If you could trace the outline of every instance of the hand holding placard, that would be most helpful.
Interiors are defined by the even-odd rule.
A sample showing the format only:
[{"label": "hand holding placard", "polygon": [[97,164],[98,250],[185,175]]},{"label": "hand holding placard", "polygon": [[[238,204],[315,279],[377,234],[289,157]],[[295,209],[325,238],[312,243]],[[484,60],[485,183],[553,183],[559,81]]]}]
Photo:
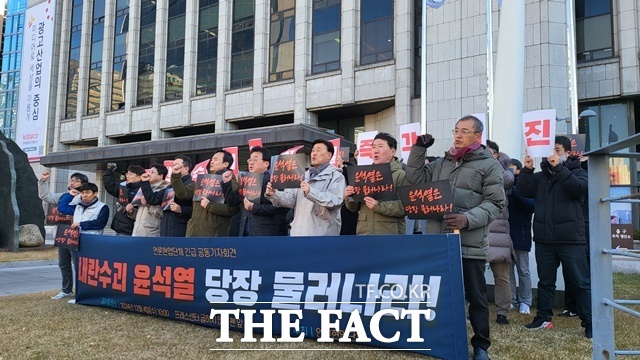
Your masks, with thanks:
[{"label": "hand holding placard", "polygon": [[454,211],[453,198],[449,180],[443,180],[434,182],[403,186],[398,187],[398,191],[406,213],[409,219],[428,219],[441,220],[445,214],[449,214]]},{"label": "hand holding placard", "polygon": [[72,250],[78,250],[79,246],[80,228],[72,228],[72,225],[64,224],[59,224],[56,229],[56,233],[54,243],[54,247],[66,248]]}]

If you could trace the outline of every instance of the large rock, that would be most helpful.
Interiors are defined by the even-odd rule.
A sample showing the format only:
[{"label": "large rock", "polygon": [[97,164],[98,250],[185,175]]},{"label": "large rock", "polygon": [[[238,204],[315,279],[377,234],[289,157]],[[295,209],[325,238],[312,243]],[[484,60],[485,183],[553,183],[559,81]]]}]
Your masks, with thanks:
[{"label": "large rock", "polygon": [[[17,250],[18,244],[15,238],[16,233],[14,204],[18,204],[19,216],[18,225],[33,224],[37,226],[42,237],[45,237],[44,220],[44,212],[41,201],[38,197],[37,178],[29,163],[27,155],[23,152],[15,142],[7,138],[0,131],[0,170],[0,194],[0,230],[0,248],[7,248],[11,250]],[[15,192],[12,191],[12,184],[15,184]]]},{"label": "large rock", "polygon": [[45,241],[44,237],[41,234],[39,229],[37,225],[31,224],[24,225],[19,225],[19,247],[37,247],[43,245]]}]

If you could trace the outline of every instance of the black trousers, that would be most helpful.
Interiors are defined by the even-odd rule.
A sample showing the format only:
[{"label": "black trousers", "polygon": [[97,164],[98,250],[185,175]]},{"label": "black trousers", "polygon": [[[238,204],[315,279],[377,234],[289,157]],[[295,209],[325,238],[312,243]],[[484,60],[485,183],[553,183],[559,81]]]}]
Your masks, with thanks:
[{"label": "black trousers", "polygon": [[535,243],[535,253],[539,280],[538,284],[537,317],[541,318],[546,321],[551,321],[553,314],[552,310],[556,287],[557,269],[561,263],[565,277],[566,288],[574,290],[576,302],[576,310],[582,322],[582,327],[591,327],[591,305],[590,282],[590,272],[583,244],[553,244]]},{"label": "black trousers", "polygon": [[479,347],[485,350],[489,349],[490,343],[489,313],[488,302],[486,292],[486,282],[484,274],[485,270],[485,260],[462,259],[465,293],[466,297],[469,302],[469,317],[474,333],[471,342],[473,348]]}]

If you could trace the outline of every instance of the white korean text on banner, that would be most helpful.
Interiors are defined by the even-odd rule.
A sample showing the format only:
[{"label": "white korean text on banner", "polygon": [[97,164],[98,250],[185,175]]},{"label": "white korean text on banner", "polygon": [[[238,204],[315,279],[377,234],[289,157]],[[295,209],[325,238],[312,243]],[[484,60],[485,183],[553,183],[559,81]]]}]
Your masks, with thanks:
[{"label": "white korean text on banner", "polygon": [[20,84],[16,132],[16,143],[27,155],[30,161],[36,161],[44,155],[51,83],[51,67],[53,55],[54,31],[55,25],[53,15],[55,11],[56,4],[55,0],[41,3],[26,10],[22,50],[22,57],[20,77]]},{"label": "white korean text on banner", "polygon": [[522,116],[523,132],[526,149],[530,157],[547,157],[553,154],[554,151],[556,127],[556,109],[548,109],[524,113]]},{"label": "white korean text on banner", "polygon": [[415,143],[418,135],[421,135],[420,123],[409,123],[411,124],[400,125],[400,135],[397,139],[400,153],[396,152],[396,156],[400,156],[402,160],[406,163],[409,156],[410,150]]},{"label": "white korean text on banner", "polygon": [[370,131],[368,132],[362,132],[358,134],[357,141],[357,148],[359,152],[357,159],[357,165],[369,165],[373,164],[373,160],[372,149],[373,141],[378,132],[376,131]]}]

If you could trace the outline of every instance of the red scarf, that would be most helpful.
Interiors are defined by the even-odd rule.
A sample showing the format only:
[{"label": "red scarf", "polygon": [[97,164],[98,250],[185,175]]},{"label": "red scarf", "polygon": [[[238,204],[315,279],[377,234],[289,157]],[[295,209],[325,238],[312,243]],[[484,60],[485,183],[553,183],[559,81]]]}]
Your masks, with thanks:
[{"label": "red scarf", "polygon": [[457,149],[455,147],[451,147],[450,151],[449,152],[456,162],[460,161],[461,158],[466,154],[470,152],[472,152],[480,148],[481,146],[482,145],[478,142],[473,143],[473,144],[463,148]]}]

